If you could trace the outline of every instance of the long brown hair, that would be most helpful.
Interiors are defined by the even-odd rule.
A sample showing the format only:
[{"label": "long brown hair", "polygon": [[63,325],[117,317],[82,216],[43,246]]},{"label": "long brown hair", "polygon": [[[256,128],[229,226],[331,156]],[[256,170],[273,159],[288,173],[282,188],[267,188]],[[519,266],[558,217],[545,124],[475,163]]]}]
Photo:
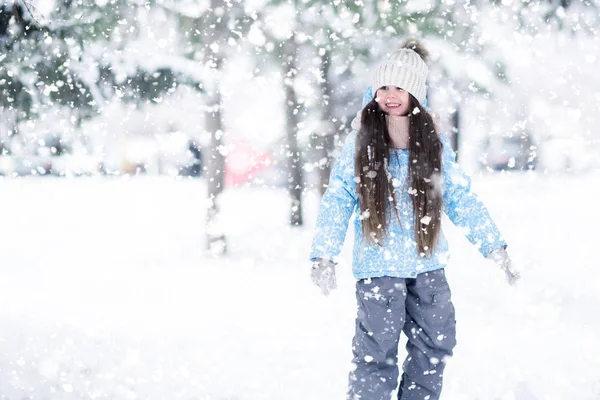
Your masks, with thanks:
[{"label": "long brown hair", "polygon": [[[363,235],[371,243],[382,245],[382,240],[387,236],[391,214],[389,209],[392,204],[395,216],[399,219],[389,165],[391,141],[387,126],[386,115],[374,99],[362,109],[361,126],[356,138],[356,148],[355,169]],[[409,159],[407,181],[412,200],[414,219],[414,234],[419,254],[425,257],[430,256],[435,250],[440,231],[442,207],[441,172],[441,161],[443,146],[432,117],[416,98],[410,95],[409,130]]]}]

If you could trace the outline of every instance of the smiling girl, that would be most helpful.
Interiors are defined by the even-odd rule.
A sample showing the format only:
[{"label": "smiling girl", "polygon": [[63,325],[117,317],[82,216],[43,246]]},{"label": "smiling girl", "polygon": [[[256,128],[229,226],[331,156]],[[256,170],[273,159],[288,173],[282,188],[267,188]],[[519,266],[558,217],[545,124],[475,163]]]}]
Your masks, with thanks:
[{"label": "smiling girl", "polygon": [[[444,368],[455,346],[455,313],[444,269],[448,262],[448,245],[441,229],[442,211],[456,225],[463,228],[467,237],[484,256],[494,260],[503,269],[510,285],[520,279],[505,250],[506,244],[484,205],[470,189],[470,179],[458,166],[447,138],[440,136],[432,117],[423,105],[426,97],[427,53],[417,42],[410,41],[395,52],[384,57],[376,67],[372,87],[375,93],[369,96],[360,116],[332,170],[328,187],[322,199],[310,256],[313,262],[312,279],[326,295],[336,287],[335,266],[344,241],[350,217],[356,215],[354,223],[353,273],[356,280],[357,317],[352,349],[354,370],[350,373],[348,399],[375,400],[389,399],[397,387],[399,399],[438,399],[441,393]],[[398,389],[398,344],[402,330],[408,338],[407,355]]]}]

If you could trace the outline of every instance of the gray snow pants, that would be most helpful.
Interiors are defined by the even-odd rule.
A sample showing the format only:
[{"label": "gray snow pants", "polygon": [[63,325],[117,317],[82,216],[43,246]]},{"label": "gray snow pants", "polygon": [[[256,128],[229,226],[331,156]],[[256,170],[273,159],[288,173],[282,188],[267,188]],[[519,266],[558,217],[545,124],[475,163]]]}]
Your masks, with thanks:
[{"label": "gray snow pants", "polygon": [[406,347],[408,355],[403,365],[403,371],[398,394],[399,400],[439,400],[442,384],[443,372],[446,360],[452,355],[452,349],[456,346],[455,331],[455,313],[448,284],[445,277],[445,271],[441,269],[420,274],[415,279],[386,277],[359,280],[356,285],[356,294],[358,305],[355,336],[353,340],[353,364],[355,368],[350,374],[348,400],[389,400],[398,383],[398,348],[401,331],[409,337]]}]

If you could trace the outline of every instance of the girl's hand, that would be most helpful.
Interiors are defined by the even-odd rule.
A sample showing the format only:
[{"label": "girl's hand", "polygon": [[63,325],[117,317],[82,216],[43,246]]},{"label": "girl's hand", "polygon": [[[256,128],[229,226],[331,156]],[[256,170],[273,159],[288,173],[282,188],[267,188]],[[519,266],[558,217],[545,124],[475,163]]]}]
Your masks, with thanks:
[{"label": "girl's hand", "polygon": [[518,270],[513,266],[512,262],[505,248],[498,248],[491,253],[487,258],[495,262],[504,272],[507,280],[509,284],[513,286],[517,283],[521,276]]},{"label": "girl's hand", "polygon": [[329,260],[319,259],[313,263],[311,271],[311,276],[312,280],[321,290],[326,297],[332,290],[337,288],[335,272],[335,263]]}]

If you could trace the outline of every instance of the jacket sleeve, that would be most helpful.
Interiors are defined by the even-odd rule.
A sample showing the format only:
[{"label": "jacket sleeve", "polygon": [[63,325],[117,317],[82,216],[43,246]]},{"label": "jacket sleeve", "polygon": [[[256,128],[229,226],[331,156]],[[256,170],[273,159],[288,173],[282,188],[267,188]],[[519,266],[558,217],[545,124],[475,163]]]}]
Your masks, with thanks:
[{"label": "jacket sleeve", "polygon": [[340,155],[335,162],[331,172],[328,186],[321,200],[320,206],[310,253],[310,260],[314,261],[319,258],[331,260],[337,263],[337,258],[341,251],[347,231],[349,221],[357,204],[356,184],[354,180],[354,165],[355,139],[356,133],[352,132],[347,138]]},{"label": "jacket sleeve", "polygon": [[453,224],[465,230],[465,235],[470,242],[477,247],[481,254],[486,257],[494,250],[501,247],[506,247],[506,243],[484,204],[480,201],[475,193],[471,191],[471,179],[458,165],[455,160],[456,156],[446,135],[441,135],[444,148],[442,161],[443,203],[445,212]]}]

